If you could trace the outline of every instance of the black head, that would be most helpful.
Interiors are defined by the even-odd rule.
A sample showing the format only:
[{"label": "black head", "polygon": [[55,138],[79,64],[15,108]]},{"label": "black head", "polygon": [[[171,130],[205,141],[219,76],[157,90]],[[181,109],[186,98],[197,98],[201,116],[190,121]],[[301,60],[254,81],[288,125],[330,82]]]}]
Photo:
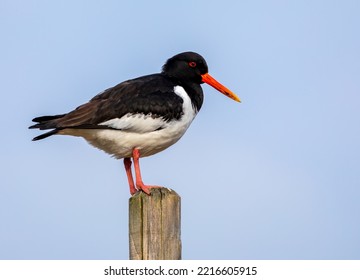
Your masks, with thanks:
[{"label": "black head", "polygon": [[239,97],[230,90],[215,80],[212,76],[208,74],[208,67],[206,62],[204,58],[200,55],[196,53],[192,52],[185,52],[176,55],[169,59],[168,59],[162,69],[162,73],[175,80],[181,85],[185,85],[193,87],[200,87],[199,85],[202,83],[206,83],[213,87],[222,93],[235,101],[240,102]]},{"label": "black head", "polygon": [[202,75],[208,73],[208,67],[206,62],[204,58],[200,55],[194,52],[185,52],[178,54],[167,60],[165,64],[162,69],[162,73],[172,78],[174,78],[180,81],[186,81],[193,82],[198,84],[202,84]]}]

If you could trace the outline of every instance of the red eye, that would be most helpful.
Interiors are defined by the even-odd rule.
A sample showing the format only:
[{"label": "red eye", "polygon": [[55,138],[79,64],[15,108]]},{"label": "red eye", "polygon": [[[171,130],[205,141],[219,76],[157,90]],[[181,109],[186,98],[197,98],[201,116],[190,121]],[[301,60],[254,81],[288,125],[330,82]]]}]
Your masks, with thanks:
[{"label": "red eye", "polygon": [[197,64],[195,64],[197,63],[192,61],[188,63],[189,66],[193,68],[195,68]]}]

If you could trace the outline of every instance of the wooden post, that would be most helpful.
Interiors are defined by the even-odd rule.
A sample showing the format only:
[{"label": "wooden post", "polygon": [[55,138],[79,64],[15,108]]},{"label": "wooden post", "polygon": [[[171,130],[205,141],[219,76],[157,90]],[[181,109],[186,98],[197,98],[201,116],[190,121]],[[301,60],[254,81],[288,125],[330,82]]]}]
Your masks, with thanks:
[{"label": "wooden post", "polygon": [[181,259],[180,219],[180,196],[173,190],[166,188],[152,188],[150,196],[142,192],[138,192],[129,199],[129,247],[131,260],[177,260]]}]

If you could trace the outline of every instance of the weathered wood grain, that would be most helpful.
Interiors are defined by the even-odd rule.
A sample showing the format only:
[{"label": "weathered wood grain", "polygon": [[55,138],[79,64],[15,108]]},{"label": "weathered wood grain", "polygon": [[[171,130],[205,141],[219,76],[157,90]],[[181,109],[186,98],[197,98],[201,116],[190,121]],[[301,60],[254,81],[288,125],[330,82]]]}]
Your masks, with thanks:
[{"label": "weathered wood grain", "polygon": [[130,260],[177,260],[181,259],[181,241],[180,216],[181,200],[179,195],[173,190],[165,188],[153,188],[150,196],[142,192],[137,193],[129,199],[129,238]]}]

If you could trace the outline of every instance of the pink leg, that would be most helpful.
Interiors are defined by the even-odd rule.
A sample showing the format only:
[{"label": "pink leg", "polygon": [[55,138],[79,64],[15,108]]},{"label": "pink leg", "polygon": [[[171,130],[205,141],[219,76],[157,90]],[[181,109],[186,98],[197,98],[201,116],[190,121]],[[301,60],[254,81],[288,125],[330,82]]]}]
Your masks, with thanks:
[{"label": "pink leg", "polygon": [[135,185],[133,179],[131,168],[132,163],[130,158],[124,158],[124,164],[127,176],[130,189],[131,196],[132,195],[133,195],[137,192],[137,188],[136,190]]},{"label": "pink leg", "polygon": [[146,194],[150,195],[150,189],[153,188],[157,188],[161,186],[152,186],[146,185],[143,183],[141,175],[139,162],[140,154],[139,150],[135,148],[134,150],[133,148],[133,156],[135,173],[136,181],[136,187],[140,190],[144,191]]}]

